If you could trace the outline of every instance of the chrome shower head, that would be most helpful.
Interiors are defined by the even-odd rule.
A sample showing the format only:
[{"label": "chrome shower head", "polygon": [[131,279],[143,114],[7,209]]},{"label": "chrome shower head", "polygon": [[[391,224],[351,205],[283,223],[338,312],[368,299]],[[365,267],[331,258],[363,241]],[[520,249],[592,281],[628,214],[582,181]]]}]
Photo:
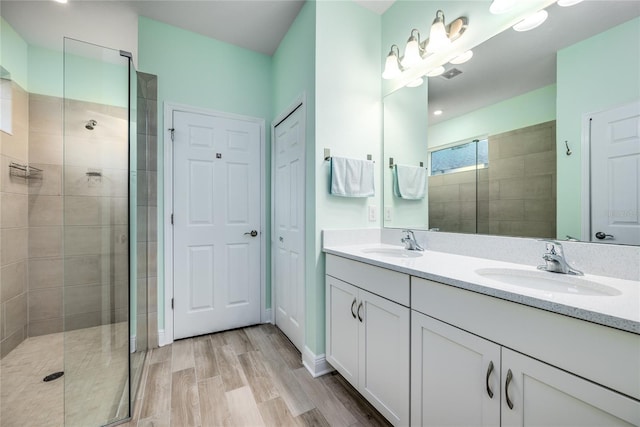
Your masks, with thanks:
[{"label": "chrome shower head", "polygon": [[97,124],[97,121],[93,120],[89,120],[85,126],[86,129],[90,130],[94,130],[94,128]]}]

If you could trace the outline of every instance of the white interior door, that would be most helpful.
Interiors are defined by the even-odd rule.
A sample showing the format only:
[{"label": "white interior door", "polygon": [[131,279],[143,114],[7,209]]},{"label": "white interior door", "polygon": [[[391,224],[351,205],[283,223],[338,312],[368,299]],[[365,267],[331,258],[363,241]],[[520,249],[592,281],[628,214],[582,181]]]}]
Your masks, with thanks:
[{"label": "white interior door", "polygon": [[273,190],[274,212],[274,223],[272,252],[274,260],[273,287],[275,291],[275,323],[288,337],[298,349],[302,351],[304,336],[304,203],[305,194],[304,153],[305,140],[303,120],[304,107],[300,106],[284,120],[276,125],[274,131],[274,183]]},{"label": "white interior door", "polygon": [[592,117],[591,126],[591,241],[598,241],[634,245],[640,245],[640,101],[635,103],[596,114]]},{"label": "white interior door", "polygon": [[182,338],[254,324],[260,321],[260,141],[260,128],[257,123],[196,113],[175,111],[173,116],[174,140],[174,226],[173,230],[174,246],[174,339]]}]

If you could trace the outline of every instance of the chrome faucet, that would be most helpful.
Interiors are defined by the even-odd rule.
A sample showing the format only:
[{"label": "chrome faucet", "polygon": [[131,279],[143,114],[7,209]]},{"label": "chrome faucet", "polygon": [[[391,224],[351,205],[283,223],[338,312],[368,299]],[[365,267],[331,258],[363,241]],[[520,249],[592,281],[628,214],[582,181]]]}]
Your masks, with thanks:
[{"label": "chrome faucet", "polygon": [[545,262],[545,264],[536,267],[541,270],[557,273],[582,276],[583,272],[573,268],[568,264],[564,256],[562,245],[559,242],[551,240],[542,240],[545,242],[546,250],[542,257]]},{"label": "chrome faucet", "polygon": [[410,250],[420,251],[424,251],[424,250],[418,243],[415,238],[414,232],[412,230],[406,229],[401,232],[406,233],[405,237],[401,239],[401,242],[405,244],[405,249]]}]

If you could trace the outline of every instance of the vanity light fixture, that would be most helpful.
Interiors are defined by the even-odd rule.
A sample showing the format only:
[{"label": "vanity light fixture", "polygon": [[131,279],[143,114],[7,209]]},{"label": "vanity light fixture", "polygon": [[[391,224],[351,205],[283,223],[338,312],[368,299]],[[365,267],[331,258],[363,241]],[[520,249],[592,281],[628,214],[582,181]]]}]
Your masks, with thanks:
[{"label": "vanity light fixture", "polygon": [[449,61],[451,64],[458,65],[466,62],[470,60],[473,56],[473,50],[469,50],[457,56]]},{"label": "vanity light fixture", "polygon": [[548,16],[548,12],[543,9],[529,16],[513,26],[512,28],[516,31],[522,32],[531,30],[539,26],[546,20]]},{"label": "vanity light fixture", "polygon": [[429,39],[421,40],[419,29],[412,29],[405,48],[404,56],[401,56],[397,45],[392,45],[389,53],[386,59],[384,71],[382,75],[383,79],[393,79],[401,75],[403,71],[420,63],[427,55],[446,49],[451,43],[459,38],[465,32],[468,25],[468,21],[466,17],[460,17],[456,19],[447,26],[445,26],[445,18],[442,10],[438,10],[435,18],[431,27]]},{"label": "vanity light fixture", "polygon": [[445,16],[442,10],[438,10],[436,13],[436,17],[433,22],[430,31],[429,40],[426,49],[426,53],[433,53],[441,51],[449,46],[451,42],[444,23]]},{"label": "vanity light fixture", "polygon": [[421,77],[420,77],[415,80],[407,84],[406,87],[412,88],[421,86],[423,83],[424,79]]},{"label": "vanity light fixture", "polygon": [[566,7],[572,6],[579,3],[583,1],[584,0],[558,0],[557,3],[559,6]]},{"label": "vanity light fixture", "polygon": [[382,77],[385,79],[393,79],[397,77],[402,73],[403,69],[399,59],[399,47],[395,44],[391,46],[391,49],[386,59],[384,73],[383,71]]},{"label": "vanity light fixture", "polygon": [[489,9],[492,14],[501,14],[507,11],[513,7],[517,2],[517,0],[493,0],[491,4]]},{"label": "vanity light fixture", "polygon": [[439,66],[434,68],[428,72],[426,74],[427,77],[434,77],[439,76],[445,72],[445,68],[443,66]]}]

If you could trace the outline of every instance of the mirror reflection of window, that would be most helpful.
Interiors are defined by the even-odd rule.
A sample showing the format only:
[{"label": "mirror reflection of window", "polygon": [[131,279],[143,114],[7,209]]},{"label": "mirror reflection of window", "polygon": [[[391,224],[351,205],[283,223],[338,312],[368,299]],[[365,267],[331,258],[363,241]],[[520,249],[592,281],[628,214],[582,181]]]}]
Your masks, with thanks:
[{"label": "mirror reflection of window", "polygon": [[0,67],[0,130],[8,134],[12,134],[12,88],[10,76],[8,72],[4,68]]},{"label": "mirror reflection of window", "polygon": [[489,160],[488,151],[488,140],[485,138],[481,140],[476,140],[431,152],[431,175],[460,172],[488,167]]}]

